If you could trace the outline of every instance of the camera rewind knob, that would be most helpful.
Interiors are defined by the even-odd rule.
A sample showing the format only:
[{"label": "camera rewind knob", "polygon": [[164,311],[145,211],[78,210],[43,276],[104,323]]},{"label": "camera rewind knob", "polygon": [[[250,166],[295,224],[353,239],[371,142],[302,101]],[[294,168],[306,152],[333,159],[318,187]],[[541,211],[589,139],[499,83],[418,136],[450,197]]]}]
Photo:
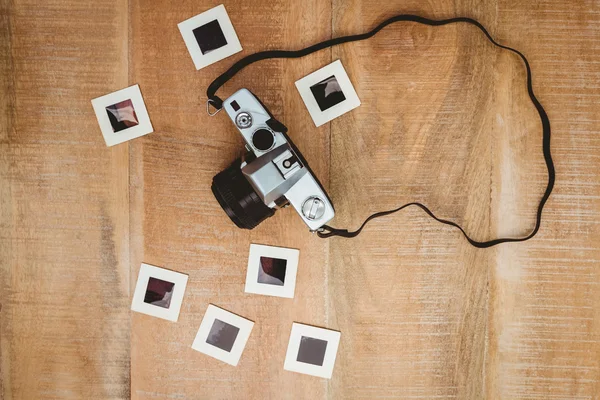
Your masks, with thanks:
[{"label": "camera rewind knob", "polygon": [[302,213],[304,217],[310,220],[318,220],[324,215],[325,211],[325,202],[318,197],[312,196],[307,199],[303,204],[302,209]]}]

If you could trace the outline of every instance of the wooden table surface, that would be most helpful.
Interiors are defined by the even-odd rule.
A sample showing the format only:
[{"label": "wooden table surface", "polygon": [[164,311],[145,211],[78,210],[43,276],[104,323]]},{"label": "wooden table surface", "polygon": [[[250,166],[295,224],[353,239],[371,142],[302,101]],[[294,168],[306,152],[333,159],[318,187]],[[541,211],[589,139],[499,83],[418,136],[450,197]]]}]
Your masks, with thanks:
[{"label": "wooden table surface", "polygon": [[[243,47],[243,52],[196,72],[176,24],[216,5],[219,1],[115,0],[0,0],[0,398],[5,399],[459,399],[600,399],[600,3],[596,0],[399,1],[233,0],[225,4]],[[397,13],[414,13],[435,18],[469,16],[480,20],[500,42],[521,50],[531,61],[535,90],[551,118],[557,183],[535,240],[480,250],[471,247],[456,230],[436,223],[416,208],[373,222],[357,239],[320,239],[309,232],[293,210],[281,211],[251,232],[235,228],[209,191],[212,177],[242,153],[242,140],[224,113],[210,119],[205,113],[206,85],[239,58],[263,49],[298,48],[335,36],[360,32]],[[541,150],[541,122],[527,96],[524,65],[511,53],[494,48],[477,29],[462,24],[435,28],[400,22],[369,41],[345,45],[298,60],[267,61],[247,68],[222,89],[225,96],[242,87],[251,88],[290,129],[290,134],[328,190],[337,209],[334,226],[355,228],[370,213],[418,199],[441,216],[461,223],[475,239],[524,234],[533,228],[537,204],[548,180]],[[316,129],[294,85],[296,80],[338,58],[342,61],[363,103],[357,110]],[[140,85],[155,131],[152,135],[106,148],[89,100],[136,83]],[[260,243],[301,249],[296,295],[293,300],[243,294],[249,243]],[[132,293],[141,261],[189,274],[189,284],[177,324],[129,311]],[[191,344],[209,302],[256,321],[239,365],[235,368],[191,350]],[[284,371],[283,362],[292,321],[341,330],[341,343],[331,381]]]}]

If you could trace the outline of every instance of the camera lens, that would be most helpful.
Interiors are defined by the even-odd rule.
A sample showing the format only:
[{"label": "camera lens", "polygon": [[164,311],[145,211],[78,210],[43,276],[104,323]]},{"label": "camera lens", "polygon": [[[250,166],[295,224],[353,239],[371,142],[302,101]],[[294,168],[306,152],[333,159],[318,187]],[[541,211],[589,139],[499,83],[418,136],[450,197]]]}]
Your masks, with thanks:
[{"label": "camera lens", "polygon": [[237,159],[227,168],[215,176],[211,187],[212,191],[220,205],[233,222],[240,228],[248,229],[252,229],[265,219],[272,216],[276,212],[264,204],[242,173],[240,168],[241,164],[241,159]]},{"label": "camera lens", "polygon": [[269,150],[273,146],[274,142],[274,137],[271,131],[263,128],[257,130],[252,137],[252,143],[257,150],[264,151]]}]

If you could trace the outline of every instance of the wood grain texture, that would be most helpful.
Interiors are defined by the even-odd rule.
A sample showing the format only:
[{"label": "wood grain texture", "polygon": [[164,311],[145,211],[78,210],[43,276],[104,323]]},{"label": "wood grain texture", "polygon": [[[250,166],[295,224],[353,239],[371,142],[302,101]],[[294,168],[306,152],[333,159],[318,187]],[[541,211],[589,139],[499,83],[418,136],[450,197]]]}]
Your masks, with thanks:
[{"label": "wood grain texture", "polygon": [[[499,248],[490,278],[489,327],[490,336],[486,378],[487,395],[491,398],[563,399],[598,399],[600,395],[600,329],[599,320],[600,289],[600,227],[597,222],[600,211],[600,138],[598,134],[600,123],[599,95],[600,59],[597,40],[600,36],[600,4],[596,2],[541,3],[536,5],[513,1],[501,2],[497,19],[501,35],[511,42],[521,42],[520,47],[532,60],[537,90],[551,118],[553,130],[552,145],[557,164],[557,179],[556,190],[545,214],[544,227],[537,239],[522,246]],[[532,189],[544,185],[543,169],[519,179],[518,167],[529,162],[530,155],[517,149],[536,144],[535,138],[527,136],[497,152],[495,179],[499,193],[494,198],[497,203],[520,192],[533,200],[536,196]],[[512,222],[528,215],[520,203],[510,215],[497,206],[496,225],[499,231],[507,229]],[[508,24],[524,25],[522,32],[509,29]]]},{"label": "wood grain texture", "polygon": [[1,373],[2,397],[7,399],[122,398],[129,396],[129,350],[128,149],[126,145],[107,149],[97,127],[90,99],[127,86],[127,2],[113,1],[96,4],[73,1],[25,2],[2,1],[2,56],[2,119],[0,139],[0,297]]},{"label": "wood grain texture", "polygon": [[[297,321],[327,326],[327,243],[308,233],[302,221],[291,211],[278,213],[265,224],[252,231],[241,230],[233,225],[214,198],[210,188],[213,176],[242,155],[243,146],[241,138],[225,114],[211,119],[205,112],[205,91],[210,81],[234,60],[261,49],[287,46],[298,31],[305,32],[304,45],[330,37],[330,7],[322,8],[317,1],[296,3],[277,1],[258,6],[240,1],[226,4],[228,12],[244,48],[244,53],[196,72],[176,24],[220,3],[210,1],[186,1],[175,9],[170,1],[137,1],[132,4],[132,80],[140,84],[157,133],[144,139],[133,154],[143,171],[143,253],[135,262],[134,274],[141,261],[186,272],[190,277],[186,297],[178,323],[174,324],[138,314],[132,316],[132,397],[142,399],[172,396],[188,398],[262,398],[277,397],[322,398],[326,396],[327,383],[283,371],[283,361],[292,322]],[[328,136],[309,134],[312,122],[297,98],[293,81],[329,62],[329,54],[323,53],[299,62],[273,61],[244,72],[224,89],[229,93],[243,85],[256,93],[270,108],[272,112],[294,127],[292,137],[309,160],[316,173],[327,181]],[[301,253],[295,300],[244,294],[244,287],[250,242],[301,249]],[[256,322],[239,366],[233,368],[194,351],[190,347],[209,302]],[[158,26],[172,30],[157,37]],[[287,388],[288,395],[281,395],[281,388]],[[254,36],[264,40],[251,40]]]},{"label": "wood grain texture", "polygon": [[[227,1],[225,5],[245,51],[200,71],[195,71],[176,24],[220,3],[215,1],[116,0],[102,3],[65,1],[35,2],[0,0],[0,398],[271,399],[598,399],[600,391],[600,225],[600,107],[600,4],[595,0],[525,2],[510,0],[387,1]],[[321,240],[310,234],[292,210],[281,211],[252,231],[241,231],[228,220],[209,190],[212,177],[242,153],[242,141],[225,114],[210,119],[205,113],[205,89],[212,79],[242,56],[264,49],[299,48],[335,36],[364,31],[396,13],[414,13],[436,18],[464,15],[479,19],[499,41],[521,50],[532,63],[535,91],[549,113],[553,129],[552,148],[557,168],[557,188],[546,209],[540,234],[530,242],[484,250],[473,249],[457,231],[434,222],[416,208],[371,223],[358,238]],[[418,199],[441,216],[458,222],[476,239],[525,234],[533,227],[536,207],[548,179],[541,151],[541,123],[526,93],[524,66],[516,56],[492,46],[476,28],[460,25],[433,28],[409,22],[389,27],[369,41],[345,45],[298,60],[265,61],[247,68],[221,90],[224,97],[241,87],[250,88],[290,129],[291,136],[329,191],[337,211],[333,226],[356,228],[368,214]],[[297,79],[337,59],[341,59],[362,101],[361,108],[316,129],[293,84]],[[135,83],[140,85],[156,133],[110,149],[105,147],[88,100]],[[295,300],[244,294],[245,269],[250,242],[298,248],[301,252]],[[177,324],[129,312],[131,296],[141,261],[188,273],[191,279]],[[209,302],[255,321],[254,329],[239,365],[233,368],[189,348]],[[282,370],[292,321],[339,329],[342,339],[332,380],[325,380]]]},{"label": "wood grain texture", "polygon": [[[394,208],[411,201],[421,201],[441,216],[459,222],[476,238],[489,238],[492,119],[494,82],[488,78],[493,72],[499,52],[474,27],[455,25],[435,28],[409,23],[401,23],[385,29],[371,41],[345,45],[335,49],[333,58],[341,58],[355,84],[363,105],[349,116],[332,122],[332,197],[337,206],[336,225],[356,227],[371,213]],[[371,223],[362,235],[351,241],[337,240],[330,243],[330,261],[337,320],[342,322],[343,343],[338,366],[338,379],[334,381],[336,398],[483,398],[488,270],[493,264],[493,251],[481,251],[471,247],[457,232],[434,222],[418,209],[408,209],[403,213]],[[364,30],[395,13],[401,5],[391,3],[384,6],[339,2],[334,24],[336,36]],[[439,18],[451,16],[455,11],[414,2],[405,6],[412,12]],[[356,186],[364,189],[348,196]]]}]

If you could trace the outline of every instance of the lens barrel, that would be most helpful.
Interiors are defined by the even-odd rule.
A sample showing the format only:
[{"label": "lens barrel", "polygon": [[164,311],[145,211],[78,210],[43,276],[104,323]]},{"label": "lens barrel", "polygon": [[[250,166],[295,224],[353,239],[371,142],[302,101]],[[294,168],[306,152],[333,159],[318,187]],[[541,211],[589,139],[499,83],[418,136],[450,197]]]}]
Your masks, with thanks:
[{"label": "lens barrel", "polygon": [[211,188],[214,195],[223,209],[233,222],[239,227],[245,229],[252,229],[265,219],[274,215],[274,210],[266,206],[245,177],[241,171],[241,159],[237,159],[227,168],[214,177]]}]

